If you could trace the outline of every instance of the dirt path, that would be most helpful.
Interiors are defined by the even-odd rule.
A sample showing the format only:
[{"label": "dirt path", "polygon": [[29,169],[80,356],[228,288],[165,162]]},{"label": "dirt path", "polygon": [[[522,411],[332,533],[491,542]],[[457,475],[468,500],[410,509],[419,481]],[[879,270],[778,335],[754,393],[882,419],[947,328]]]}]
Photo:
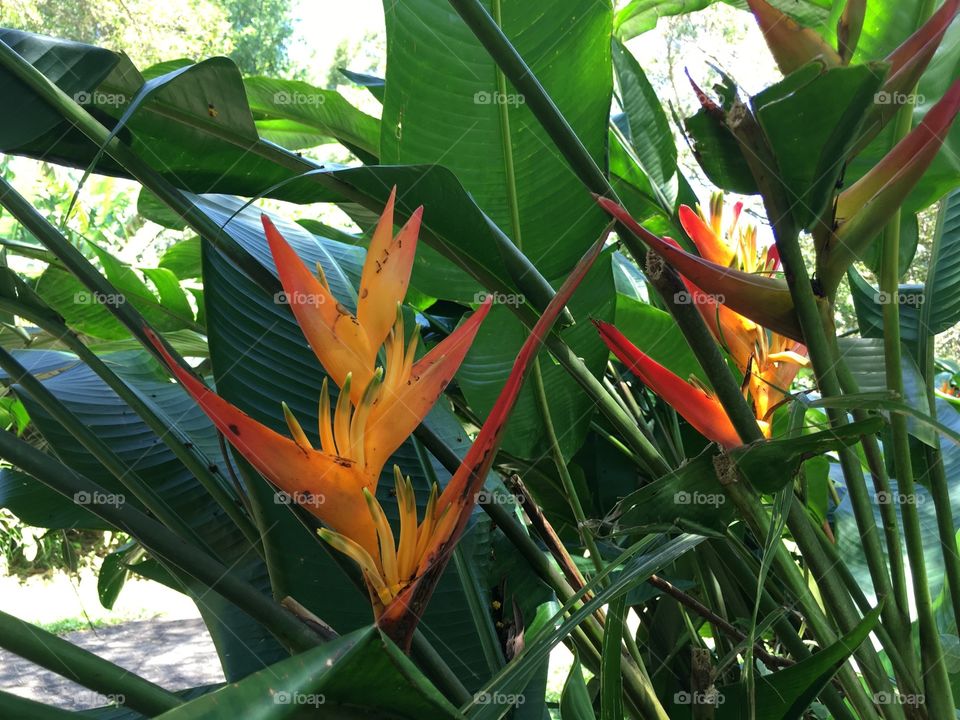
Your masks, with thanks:
[{"label": "dirt path", "polygon": [[[130,621],[114,626],[65,634],[64,638],[134,673],[162,685],[166,690],[177,690],[225,681],[211,639],[200,619]],[[66,709],[86,709],[106,705],[113,699],[87,689],[8,652],[0,651],[0,689],[28,698]]]}]

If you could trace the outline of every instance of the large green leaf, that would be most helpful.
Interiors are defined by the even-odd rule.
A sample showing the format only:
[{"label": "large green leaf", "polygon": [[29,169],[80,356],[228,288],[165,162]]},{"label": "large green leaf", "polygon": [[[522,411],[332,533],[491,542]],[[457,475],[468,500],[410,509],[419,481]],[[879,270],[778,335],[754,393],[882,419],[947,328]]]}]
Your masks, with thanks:
[{"label": "large green leaf", "polygon": [[377,717],[386,720],[456,719],[462,716],[430,683],[401,651],[375,628],[358,630],[307,652],[277,663],[243,680],[187,703],[160,716],[164,720],[226,720],[237,717],[253,720],[279,720],[283,718],[302,717],[341,719]]},{"label": "large green leaf", "polygon": [[[389,62],[381,130],[381,161],[385,163],[439,163],[452,171],[484,212],[556,287],[606,225],[606,220],[514,87],[499,83],[496,64],[465,24],[454,16],[446,0],[413,0],[402,3],[385,3]],[[612,90],[610,35],[613,12],[608,1],[560,0],[546,13],[533,13],[523,0],[502,0],[485,6],[492,8],[504,32],[529,64],[599,166],[606,166],[607,130]],[[470,404],[483,414],[490,409],[526,333],[507,308],[499,306],[489,316],[467,360],[460,382]],[[592,403],[549,361],[541,360],[555,426],[564,430],[563,449],[567,456],[582,442]],[[526,458],[542,452],[543,425],[529,387],[519,400],[503,448]],[[613,309],[612,285],[604,288],[588,281],[576,296],[571,312],[579,319],[609,316]],[[568,343],[594,373],[598,373],[605,358],[588,328],[574,328],[566,334]],[[444,35],[425,42],[424,35],[442,26]],[[473,250],[489,254],[498,252],[489,242]],[[435,69],[443,67],[443,82],[435,81]],[[505,302],[525,302],[523,297],[511,297]],[[610,266],[605,263],[593,275],[598,275]],[[572,21],[578,32],[567,32]]]},{"label": "large green leaf", "polygon": [[[432,216],[426,220],[428,246],[423,247],[415,267],[413,286],[430,297],[474,302],[481,287],[504,293],[525,293],[540,310],[546,305],[545,281],[492,224],[449,171],[438,165],[321,170],[307,159],[259,139],[238,69],[226,58],[215,58],[193,66],[170,62],[156,71],[170,73],[152,78],[153,84],[119,134],[119,140],[164,178],[185,190],[231,192],[249,197],[263,194],[292,202],[341,201],[352,216],[363,214],[369,223],[370,212],[356,204],[358,193],[369,204],[384,204],[393,184],[400,188],[399,206],[409,214],[419,204],[429,204]],[[144,80],[126,59],[90,46],[68,44],[83,58],[66,69],[46,58],[57,54],[64,41],[8,31],[2,36],[27,58],[39,58],[37,67],[51,81],[69,91],[74,85],[73,70],[85,69],[82,87],[97,89],[82,98],[88,110],[110,127]],[[98,148],[75,128],[74,122],[59,114],[30,87],[5,68],[0,70],[0,87],[20,110],[18,117],[27,126],[47,128],[43,136],[27,141],[7,125],[0,127],[0,147],[5,151],[86,168],[95,158]],[[102,155],[94,168],[99,172],[130,175],[107,155]],[[155,214],[156,204],[147,202],[142,207],[162,223],[177,223],[168,211]],[[330,190],[331,183],[344,183],[351,201]]]},{"label": "large green leaf", "polygon": [[752,105],[776,158],[778,171],[790,196],[792,211],[799,226],[808,227],[822,214],[833,195],[836,183],[843,169],[842,159],[855,142],[866,112],[874,104],[874,97],[884,77],[884,68],[865,65],[828,69],[815,62],[798,70],[783,81],[752,97]]},{"label": "large green leaf", "polygon": [[618,292],[616,306],[616,325],[639,349],[683,379],[695,376],[709,386],[706,376],[688,344],[675,320],[668,313],[653,306]]},{"label": "large green leaf", "polygon": [[263,77],[248,77],[243,80],[247,98],[261,136],[291,149],[308,148],[334,139],[375,159],[379,152],[379,121],[350,105],[336,90],[325,90],[301,81],[275,79]]},{"label": "large green leaf", "polygon": [[[840,342],[840,355],[857,381],[860,392],[864,393],[881,392],[887,389],[885,370],[885,356],[883,340],[876,338],[842,338]],[[927,398],[926,385],[917,365],[909,354],[903,353],[901,361],[905,395],[902,400],[923,415],[930,415],[930,406]],[[910,434],[927,443],[932,445],[935,432],[933,428],[909,416],[907,421]]]},{"label": "large green leaf", "polygon": [[925,302],[920,309],[920,329],[929,334],[938,334],[956,325],[960,320],[960,191],[955,191],[943,199],[943,206],[940,211],[939,241],[935,256],[930,259],[927,283],[924,289]]},{"label": "large green leaf", "polygon": [[639,64],[626,47],[615,39],[612,48],[612,55],[628,132],[628,138],[637,154],[640,166],[672,207],[677,194],[677,152],[672,131],[656,93]]},{"label": "large green leaf", "polygon": [[[899,515],[904,504],[914,504],[919,517],[924,548],[925,563],[932,596],[936,596],[944,582],[945,570],[933,496],[924,484],[917,482],[913,495],[909,496],[901,492],[895,479],[891,479],[891,492],[885,496],[870,495],[878,535],[884,543],[883,526],[879,503],[893,503]],[[869,598],[873,599],[873,589],[869,568],[864,555],[861,534],[856,522],[849,496],[845,491],[844,481],[838,467],[834,464],[831,468],[831,478],[841,492],[841,502],[833,512],[838,553],[857,580]],[[941,442],[945,468],[948,478],[955,478],[960,471],[960,446],[948,439]],[[936,404],[938,420],[955,433],[960,433],[960,412],[947,401],[938,398]],[[960,521],[960,485],[951,482],[949,489],[951,514],[956,525]],[[925,477],[918,463],[917,478],[924,482]],[[905,544],[900,550],[906,560]]]}]

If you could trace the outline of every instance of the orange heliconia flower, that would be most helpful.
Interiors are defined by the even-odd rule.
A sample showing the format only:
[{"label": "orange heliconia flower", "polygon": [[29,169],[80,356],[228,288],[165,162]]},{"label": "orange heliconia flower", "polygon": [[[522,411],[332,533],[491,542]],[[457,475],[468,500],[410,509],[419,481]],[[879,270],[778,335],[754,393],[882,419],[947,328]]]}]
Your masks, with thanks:
[{"label": "orange heliconia flower", "polygon": [[[427,415],[457,371],[492,303],[489,298],[455,331],[416,361],[418,329],[406,340],[400,305],[406,293],[415,253],[422,208],[417,209],[396,236],[393,231],[394,189],[373,235],[361,277],[356,316],[334,297],[320,269],[315,277],[266,216],[261,219],[285,294],[304,335],[330,378],[341,390],[333,406],[325,377],[319,399],[319,449],[315,448],[290,410],[281,404],[291,437],[285,437],[264,426],[218,396],[172,358],[154,335],[153,342],[171,369],[230,443],[273,485],[297,499],[329,528],[319,532],[326,541],[355,560],[363,572],[377,618],[412,581],[441,540],[447,540],[459,519],[460,508],[449,501],[441,502],[437,487],[433,489],[422,523],[418,521],[412,486],[396,466],[394,472],[401,520],[399,540],[395,538],[375,493],[385,463]],[[382,348],[383,365],[378,366],[378,354]]]}]

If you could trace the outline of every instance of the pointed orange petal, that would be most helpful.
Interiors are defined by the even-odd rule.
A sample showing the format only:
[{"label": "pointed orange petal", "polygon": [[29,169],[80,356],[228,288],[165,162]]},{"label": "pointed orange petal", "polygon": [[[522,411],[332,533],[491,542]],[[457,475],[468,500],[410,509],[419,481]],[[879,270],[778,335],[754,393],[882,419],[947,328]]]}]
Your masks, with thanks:
[{"label": "pointed orange petal", "polygon": [[358,320],[366,332],[372,347],[379,348],[385,340],[396,319],[396,306],[406,295],[415,255],[423,208],[417,208],[397,235],[393,237],[393,204],[396,188],[394,188],[380,222],[374,234],[367,254],[361,279],[358,306]]},{"label": "pointed orange petal", "polygon": [[734,258],[734,253],[724,240],[715,233],[712,227],[707,224],[699,214],[687,205],[681,205],[678,212],[680,222],[684,230],[694,243],[702,258],[725,267],[731,265]]},{"label": "pointed orange petal", "polygon": [[786,76],[816,58],[821,58],[828,67],[834,67],[841,64],[841,59],[837,52],[810,28],[803,27],[787,15],[763,0],[746,0],[756,19],[770,50],[782,73]]},{"label": "pointed orange petal", "polygon": [[444,523],[443,532],[434,532],[419,563],[417,577],[399,593],[378,619],[378,624],[400,647],[408,647],[414,630],[458,539],[463,533],[479,492],[491,467],[505,427],[530,365],[535,359],[544,338],[602,250],[607,236],[606,232],[583,257],[567,278],[535,325],[518,354],[510,375],[484,424],[457,471],[446,487],[437,503],[436,514],[455,513],[456,522]]},{"label": "pointed orange petal", "polygon": [[365,455],[369,466],[381,469],[388,459],[428,414],[458,370],[492,304],[492,297],[488,297],[467,320],[413,365],[408,382],[399,387],[384,385],[382,395],[372,409],[366,425],[365,442]]},{"label": "pointed orange petal", "polygon": [[763,326],[794,339],[802,339],[802,334],[788,287],[784,281],[756,274],[746,273],[734,268],[724,267],[682,250],[672,240],[661,238],[649,232],[633,219],[625,209],[610,199],[597,196],[596,200],[603,209],[624,224],[646,244],[660,255],[679,272],[705,291],[723,298],[723,303],[733,310]]},{"label": "pointed orange petal", "polygon": [[292,440],[277,433],[254,420],[211,390],[173,359],[151,329],[145,327],[145,332],[171,371],[227,440],[269,481],[336,531],[349,537],[369,550],[376,548],[376,533],[362,494],[362,481],[357,470],[349,461],[300,447]]},{"label": "pointed orange petal", "polygon": [[309,270],[266,215],[261,215],[262,222],[286,298],[307,340],[323,367],[337,385],[342,386],[347,374],[353,372],[353,400],[357,402],[372,376],[377,348],[372,348],[364,330],[352,315]]},{"label": "pointed orange petal", "polygon": [[646,385],[685,418],[698,432],[729,450],[743,444],[719,401],[711,395],[685,381],[642,352],[634,345],[613,325],[600,321],[594,321],[604,342],[618,359],[640,378]]}]

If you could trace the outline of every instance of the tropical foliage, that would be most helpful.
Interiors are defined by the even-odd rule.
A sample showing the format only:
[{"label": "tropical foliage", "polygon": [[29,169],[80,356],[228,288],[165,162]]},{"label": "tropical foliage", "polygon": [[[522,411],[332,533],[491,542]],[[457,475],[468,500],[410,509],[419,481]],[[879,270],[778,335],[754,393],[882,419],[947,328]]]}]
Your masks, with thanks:
[{"label": "tropical foliage", "polygon": [[[110,604],[131,574],[164,584],[193,598],[216,646],[227,685],[173,691],[9,615],[0,614],[0,645],[103,695],[106,706],[83,714],[99,718],[358,717],[411,718],[813,718],[909,720],[956,717],[959,700],[960,557],[957,547],[960,424],[957,363],[937,357],[937,337],[960,321],[960,45],[959,0],[747,2],[783,79],[751,95],[719,67],[715,84],[689,73],[699,110],[685,118],[661,101],[629,48],[663,16],[700,11],[708,2],[407,0],[386,3],[387,77],[344,72],[383,106],[379,118],[362,112],[336,91],[266,74],[247,76],[225,56],[138,67],[123,53],[10,28],[0,30],[0,84],[11,111],[0,124],[2,151],[76,169],[80,185],[109,175],[137,182],[142,216],[189,234],[147,265],[124,262],[98,237],[99,215],[30,204],[10,176],[0,181],[0,204],[12,219],[0,269],[0,359],[9,429],[0,433],[0,506],[37,528],[124,532],[100,570],[102,600]],[[0,691],[0,716],[58,719],[76,714]],[[680,167],[676,130],[713,186],[699,195]],[[547,692],[547,670],[561,643],[574,657],[558,698]],[[303,151],[335,142],[351,155],[347,165],[319,164]],[[837,333],[837,303],[849,293],[856,311],[856,331]],[[936,216],[922,263],[914,258],[923,213]],[[353,229],[333,228],[322,211],[335,205]]]}]

